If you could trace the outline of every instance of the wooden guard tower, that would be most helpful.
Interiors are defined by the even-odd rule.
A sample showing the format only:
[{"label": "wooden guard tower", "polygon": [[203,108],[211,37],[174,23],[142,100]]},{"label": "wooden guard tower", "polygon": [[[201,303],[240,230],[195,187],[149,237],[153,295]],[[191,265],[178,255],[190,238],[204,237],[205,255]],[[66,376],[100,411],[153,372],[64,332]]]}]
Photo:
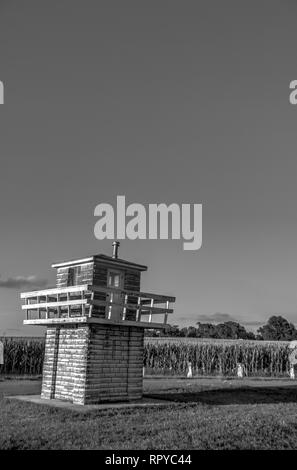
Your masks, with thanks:
[{"label": "wooden guard tower", "polygon": [[[173,312],[169,304],[175,301],[174,297],[141,292],[140,287],[141,272],[146,271],[148,267],[118,258],[119,242],[113,242],[113,257],[101,254],[86,258],[52,264],[57,270],[57,288],[22,293],[21,297],[26,302],[21,308],[26,311],[25,325],[47,325],[41,397],[47,399],[60,399],[83,405],[108,401],[122,401],[140,399],[142,395],[143,369],[144,329],[166,329],[167,315]],[[152,321],[162,318],[161,322]]]}]

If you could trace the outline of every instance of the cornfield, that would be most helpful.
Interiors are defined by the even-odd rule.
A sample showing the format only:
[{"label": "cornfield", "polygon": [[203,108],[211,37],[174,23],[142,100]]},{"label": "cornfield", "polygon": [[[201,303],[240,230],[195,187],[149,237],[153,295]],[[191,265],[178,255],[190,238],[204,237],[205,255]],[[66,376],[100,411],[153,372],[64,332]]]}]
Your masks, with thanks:
[{"label": "cornfield", "polygon": [[289,374],[289,366],[288,357],[289,351],[287,343],[279,342],[229,341],[189,341],[166,341],[165,338],[161,341],[146,341],[144,356],[144,365],[148,374],[183,375],[187,372],[190,361],[193,375],[224,375],[229,376],[236,375],[238,363],[242,363],[247,376],[281,376]]},{"label": "cornfield", "polygon": [[[242,363],[247,376],[283,376],[289,374],[289,363],[288,358],[289,352],[288,343],[282,342],[231,341],[227,340],[200,340],[188,338],[166,338],[155,340],[148,337],[145,341],[144,356],[144,365],[146,374],[179,375],[186,375],[188,368],[188,363],[191,362],[193,375],[222,375],[229,376],[236,375],[238,363]],[[42,375],[42,369],[44,353],[44,340],[40,338],[0,338],[4,345],[4,365],[0,365],[0,374],[33,375]]]},{"label": "cornfield", "polygon": [[0,374],[32,375],[38,375],[42,374],[42,369],[44,353],[44,341],[40,339],[10,338],[0,338],[4,346],[4,364],[0,366]]}]

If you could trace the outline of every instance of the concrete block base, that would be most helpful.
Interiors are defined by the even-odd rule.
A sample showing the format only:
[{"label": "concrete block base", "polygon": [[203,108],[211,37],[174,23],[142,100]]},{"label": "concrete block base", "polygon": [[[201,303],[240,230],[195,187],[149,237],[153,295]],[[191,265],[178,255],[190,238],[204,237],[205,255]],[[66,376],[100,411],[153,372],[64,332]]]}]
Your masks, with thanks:
[{"label": "concrete block base", "polygon": [[5,398],[12,400],[16,400],[43,405],[49,406],[62,409],[68,409],[72,411],[82,412],[86,412],[96,410],[117,409],[132,408],[136,408],[168,406],[178,405],[178,403],[165,400],[160,400],[152,398],[143,398],[137,401],[122,402],[108,403],[92,404],[83,406],[73,403],[66,401],[55,399],[47,400],[49,399],[44,399],[39,395],[18,395],[14,396],[9,396]]},{"label": "concrete block base", "polygon": [[143,328],[131,326],[95,324],[63,324],[48,326],[46,337],[41,399],[48,400],[56,399],[69,401],[79,405],[86,405],[106,402],[138,400],[142,398],[144,333]]}]

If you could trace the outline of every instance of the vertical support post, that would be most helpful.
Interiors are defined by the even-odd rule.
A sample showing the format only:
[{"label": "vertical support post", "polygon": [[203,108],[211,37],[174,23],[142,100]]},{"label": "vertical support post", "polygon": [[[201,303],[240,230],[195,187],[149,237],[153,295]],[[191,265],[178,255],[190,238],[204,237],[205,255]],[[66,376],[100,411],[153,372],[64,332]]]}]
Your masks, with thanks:
[{"label": "vertical support post", "polygon": [[[167,323],[168,316],[168,312],[166,312],[164,318],[164,325],[168,324]],[[169,301],[166,301],[166,309],[169,309]]]},{"label": "vertical support post", "polygon": [[[82,316],[86,315],[85,314],[85,305],[86,304],[82,303],[81,308]],[[82,289],[81,294],[81,299],[84,300],[84,292]]]},{"label": "vertical support post", "polygon": [[60,333],[60,327],[57,327],[55,330],[54,342],[53,353],[52,369],[51,374],[51,380],[50,395],[50,399],[52,399],[55,397],[56,381],[57,370],[58,358],[59,349]]},{"label": "vertical support post", "polygon": [[94,299],[95,292],[93,291],[92,290],[91,297],[91,302],[89,308],[89,317],[93,316],[92,315],[93,306],[92,302]]},{"label": "vertical support post", "polygon": [[[59,306],[57,306],[57,315],[59,319],[60,317],[61,311],[61,307]],[[60,297],[58,292],[57,294],[57,302],[61,301],[60,300]]]},{"label": "vertical support post", "polygon": [[[46,319],[48,319],[48,315],[49,309],[47,305],[46,306]],[[46,295],[46,305],[48,302],[48,295]]]},{"label": "vertical support post", "polygon": [[[40,310],[39,306],[37,310],[38,314],[38,319],[40,319]],[[40,298],[41,297],[37,296],[37,301],[38,305],[40,302]]]},{"label": "vertical support post", "polygon": [[[153,322],[152,321],[152,310],[150,310],[149,319],[149,323]],[[154,304],[154,300],[152,297],[150,307],[153,308]]]},{"label": "vertical support post", "polygon": [[110,292],[109,297],[110,299],[108,305],[108,320],[112,319],[111,318],[112,310],[113,294],[114,293]]},{"label": "vertical support post", "polygon": [[138,297],[137,304],[138,302],[138,307],[136,313],[136,321],[140,321],[141,315],[141,297]]},{"label": "vertical support post", "polygon": [[[127,309],[125,305],[123,309],[123,313],[122,320],[124,321],[126,318],[126,313]],[[126,305],[128,302],[128,295],[126,294],[124,298],[124,304]]]},{"label": "vertical support post", "polygon": [[[67,302],[70,301],[70,294],[71,293],[67,292]],[[68,305],[68,319],[70,316],[70,305]]]}]

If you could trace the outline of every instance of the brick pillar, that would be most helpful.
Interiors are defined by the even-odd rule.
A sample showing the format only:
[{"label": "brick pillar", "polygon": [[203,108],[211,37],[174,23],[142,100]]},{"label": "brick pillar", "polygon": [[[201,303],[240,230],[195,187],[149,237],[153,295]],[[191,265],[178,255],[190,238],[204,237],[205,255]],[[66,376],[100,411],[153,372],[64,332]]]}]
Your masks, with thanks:
[{"label": "brick pillar", "polygon": [[121,325],[97,325],[93,324],[90,330],[90,334],[87,359],[86,379],[84,404],[98,403],[102,402],[123,401],[138,399],[142,398],[143,366],[143,343],[144,333],[142,328],[133,327]]},{"label": "brick pillar", "polygon": [[46,337],[44,366],[41,398],[68,400],[81,405],[94,403],[133,400],[142,398],[144,333],[143,328],[120,325],[87,324],[67,325],[48,327]]},{"label": "brick pillar", "polygon": [[58,353],[59,343],[59,337],[60,329],[57,325],[53,327],[48,327],[46,332],[45,351],[43,370],[42,385],[41,398],[50,399],[54,398],[55,390],[56,373]]},{"label": "brick pillar", "polygon": [[143,363],[144,341],[144,328],[131,327],[129,328],[128,359],[127,389],[128,400],[142,399],[143,391]]},{"label": "brick pillar", "polygon": [[73,362],[73,381],[72,400],[74,404],[85,404],[86,375],[87,367],[87,360],[89,344],[90,330],[90,326],[86,326],[77,329],[77,343],[76,350],[77,358]]}]

